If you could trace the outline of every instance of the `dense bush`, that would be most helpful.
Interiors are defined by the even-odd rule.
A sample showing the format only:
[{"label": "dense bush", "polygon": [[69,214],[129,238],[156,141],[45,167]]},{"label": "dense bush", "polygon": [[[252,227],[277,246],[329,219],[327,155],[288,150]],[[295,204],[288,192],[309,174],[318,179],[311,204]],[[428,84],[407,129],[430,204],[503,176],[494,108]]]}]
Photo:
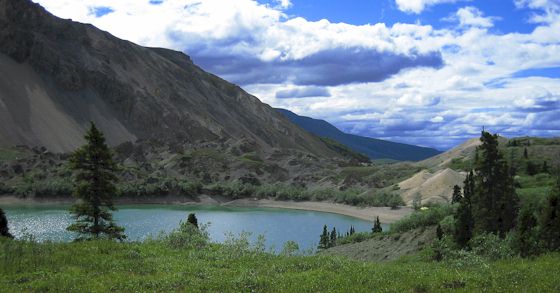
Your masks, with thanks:
[{"label": "dense bush", "polygon": [[208,224],[202,224],[198,227],[195,226],[187,221],[185,221],[180,223],[180,226],[167,235],[164,234],[159,238],[169,246],[173,248],[191,248],[199,249],[205,247],[209,242]]},{"label": "dense bush", "polygon": [[421,227],[425,227],[439,224],[444,218],[448,216],[453,214],[454,209],[453,205],[444,204],[440,205],[436,205],[429,208],[421,209],[396,222],[391,225],[391,232],[403,232],[407,231]]}]

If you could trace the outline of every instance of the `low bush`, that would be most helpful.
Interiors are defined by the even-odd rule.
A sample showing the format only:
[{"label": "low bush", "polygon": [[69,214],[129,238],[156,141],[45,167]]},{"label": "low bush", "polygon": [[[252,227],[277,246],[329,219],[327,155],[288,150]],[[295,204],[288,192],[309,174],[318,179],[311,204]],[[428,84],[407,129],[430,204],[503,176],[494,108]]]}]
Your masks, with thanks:
[{"label": "low bush", "polygon": [[422,227],[426,227],[439,224],[445,217],[452,215],[454,211],[454,206],[446,204],[442,204],[440,205],[436,205],[425,209],[421,209],[416,211],[404,218],[392,224],[391,225],[391,232],[403,232]]}]

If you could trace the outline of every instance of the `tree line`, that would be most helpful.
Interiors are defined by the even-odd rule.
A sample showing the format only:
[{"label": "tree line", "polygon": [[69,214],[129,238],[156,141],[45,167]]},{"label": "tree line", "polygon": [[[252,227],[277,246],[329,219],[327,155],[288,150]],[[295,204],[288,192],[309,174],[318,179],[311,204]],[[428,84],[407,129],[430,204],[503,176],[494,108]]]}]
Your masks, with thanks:
[{"label": "tree line", "polygon": [[[459,186],[454,186],[452,199],[452,203],[457,204],[457,208],[454,215],[455,227],[453,237],[457,245],[461,248],[469,249],[470,240],[479,235],[490,233],[503,239],[509,237],[512,248],[524,257],[542,252],[560,250],[560,177],[558,177],[555,186],[547,196],[544,207],[539,208],[529,204],[522,204],[515,188],[515,170],[509,166],[503,155],[498,148],[498,135],[483,131],[480,138],[482,144],[477,148],[473,170],[468,173],[464,181],[462,191]],[[542,169],[548,170],[548,166],[544,163]],[[527,158],[527,153],[525,149],[525,158]]]}]

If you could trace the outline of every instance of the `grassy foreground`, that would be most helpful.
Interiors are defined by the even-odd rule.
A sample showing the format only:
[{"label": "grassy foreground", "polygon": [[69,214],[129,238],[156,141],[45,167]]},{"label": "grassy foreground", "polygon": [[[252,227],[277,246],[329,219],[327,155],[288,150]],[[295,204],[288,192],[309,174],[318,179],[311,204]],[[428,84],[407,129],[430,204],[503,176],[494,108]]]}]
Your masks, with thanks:
[{"label": "grassy foreground", "polygon": [[211,244],[199,249],[191,248],[173,248],[161,241],[148,241],[144,243],[118,243],[106,241],[98,241],[75,243],[37,243],[0,239],[0,287],[2,292],[41,291],[83,292],[116,291],[178,291],[201,292],[216,291],[227,292],[434,292],[458,290],[468,292],[560,292],[560,254],[550,254],[531,260],[517,258],[488,263],[467,264],[453,263],[439,263],[426,260],[421,255],[396,262],[383,264],[359,262],[332,256],[281,256],[269,254],[239,243],[227,245]]}]

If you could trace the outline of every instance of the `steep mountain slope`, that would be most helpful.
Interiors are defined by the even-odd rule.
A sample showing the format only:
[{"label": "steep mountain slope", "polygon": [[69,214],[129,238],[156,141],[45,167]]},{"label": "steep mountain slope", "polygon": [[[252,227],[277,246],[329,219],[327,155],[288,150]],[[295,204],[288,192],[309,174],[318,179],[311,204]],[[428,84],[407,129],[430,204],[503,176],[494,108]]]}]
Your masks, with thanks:
[{"label": "steep mountain slope", "polygon": [[38,5],[26,0],[0,0],[0,146],[20,145],[43,146],[54,152],[70,151],[83,142],[81,137],[89,121],[94,120],[107,135],[108,142],[113,145],[140,139],[152,139],[169,143],[197,143],[211,141],[230,144],[236,141],[247,141],[257,149],[264,150],[271,148],[294,149],[325,157],[337,156],[318,139],[291,123],[271,108],[238,87],[200,69],[184,53],[158,48],[146,48],[117,38],[92,26],[57,18]]},{"label": "steep mountain slope", "polygon": [[417,161],[422,160],[442,153],[434,149],[399,143],[344,133],[331,124],[325,121],[297,115],[290,111],[283,109],[275,109],[296,124],[310,132],[321,137],[326,137],[334,140],[350,148],[355,151],[366,155],[372,159],[387,159]]}]

